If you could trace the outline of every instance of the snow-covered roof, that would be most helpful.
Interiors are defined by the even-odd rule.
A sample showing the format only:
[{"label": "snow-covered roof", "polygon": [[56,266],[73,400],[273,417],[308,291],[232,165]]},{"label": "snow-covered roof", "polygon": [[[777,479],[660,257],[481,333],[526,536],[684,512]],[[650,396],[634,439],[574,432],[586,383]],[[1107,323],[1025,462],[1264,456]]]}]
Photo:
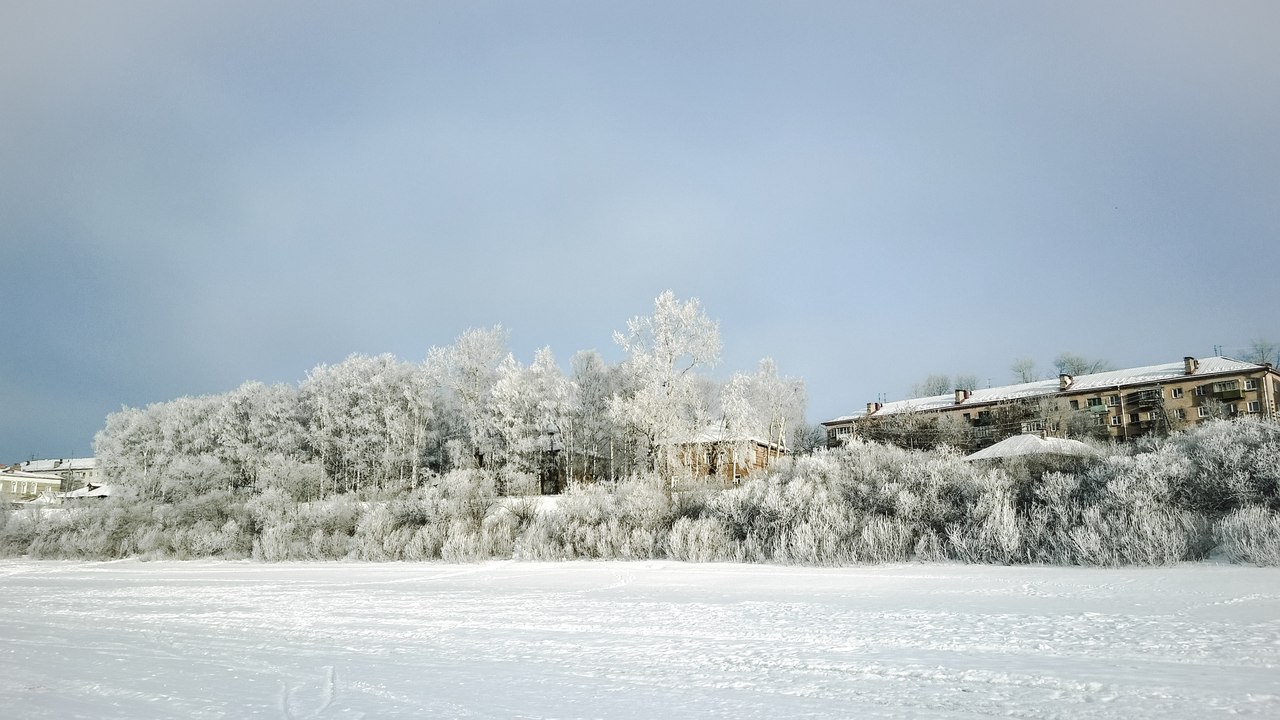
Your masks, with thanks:
[{"label": "snow-covered roof", "polygon": [[69,459],[46,459],[25,461],[20,464],[23,471],[34,472],[62,472],[76,470],[92,470],[96,468],[96,458],[71,458]]},{"label": "snow-covered roof", "polygon": [[1198,366],[1193,373],[1187,374],[1184,361],[1075,376],[1066,391],[1060,389],[1060,381],[1056,378],[991,388],[973,390],[967,398],[957,404],[955,392],[886,403],[874,412],[875,416],[949,408],[979,406],[1024,399],[1052,396],[1063,392],[1076,393],[1151,384],[1171,380],[1201,377],[1261,370],[1264,366],[1224,357],[1211,357],[1198,360]]},{"label": "snow-covered roof", "polygon": [[32,480],[56,483],[61,483],[62,479],[60,475],[49,473],[42,473],[22,471],[5,470],[0,473],[0,479],[17,479]]},{"label": "snow-covered roof", "polygon": [[90,485],[82,488],[61,494],[61,497],[74,499],[79,498],[104,497],[108,497],[113,494],[111,485]]},{"label": "snow-covered roof", "polygon": [[26,506],[31,506],[54,505],[59,503],[59,496],[55,494],[47,492],[42,492],[36,497],[30,500],[20,503]]},{"label": "snow-covered roof", "polygon": [[698,432],[668,441],[672,444],[678,445],[689,444],[702,444],[746,442],[776,449],[786,449],[785,445],[780,445],[750,434],[731,434],[721,428],[709,427]]},{"label": "snow-covered roof", "polygon": [[1052,455],[1086,456],[1096,453],[1088,444],[1075,440],[1059,438],[1042,438],[1035,434],[1022,434],[1007,438],[989,447],[967,456],[965,460],[986,460],[1019,456]]}]

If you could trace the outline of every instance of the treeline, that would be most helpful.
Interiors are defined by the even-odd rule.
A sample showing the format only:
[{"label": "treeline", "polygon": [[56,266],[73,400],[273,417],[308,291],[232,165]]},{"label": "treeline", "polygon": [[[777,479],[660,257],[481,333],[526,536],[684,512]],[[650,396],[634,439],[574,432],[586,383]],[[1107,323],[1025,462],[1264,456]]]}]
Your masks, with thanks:
[{"label": "treeline", "polygon": [[95,453],[107,483],[142,497],[171,503],[219,490],[255,494],[277,491],[294,501],[308,502],[336,495],[405,492],[437,483],[440,477],[459,470],[491,471],[501,494],[530,494],[548,480],[558,488],[572,482],[618,479],[649,470],[671,475],[672,458],[681,441],[712,431],[733,439],[759,438],[800,449],[820,439],[804,422],[807,399],[802,381],[779,376],[772,360],[763,359],[755,373],[738,373],[722,383],[705,372],[717,361],[721,342],[716,324],[707,318],[696,301],[681,302],[668,292],[657,298],[652,316],[634,318],[616,338],[628,357],[611,366],[595,350],[576,353],[566,374],[546,347],[525,366],[507,348],[507,334],[501,327],[467,331],[450,346],[432,348],[422,362],[405,362],[390,355],[350,357],[341,364],[316,366],[298,386],[248,383],[226,394],[184,398],[113,413],[95,439]]},{"label": "treeline", "polygon": [[1096,457],[989,465],[971,463],[950,449],[910,450],[865,441],[788,459],[730,489],[690,484],[674,491],[667,479],[646,470],[619,480],[574,484],[564,495],[548,498],[504,496],[501,470],[475,467],[449,470],[416,487],[341,493],[306,500],[282,481],[250,494],[216,486],[170,498],[138,487],[103,504],[65,512],[16,512],[1,516],[0,552],[54,558],[253,558],[266,561],[323,559],[472,561],[493,558],[548,559],[607,558],[824,564],[920,561],[1101,565],[1150,565],[1217,557],[1234,562],[1280,565],[1280,423],[1240,419],[1211,422],[1168,437],[1106,448]]}]

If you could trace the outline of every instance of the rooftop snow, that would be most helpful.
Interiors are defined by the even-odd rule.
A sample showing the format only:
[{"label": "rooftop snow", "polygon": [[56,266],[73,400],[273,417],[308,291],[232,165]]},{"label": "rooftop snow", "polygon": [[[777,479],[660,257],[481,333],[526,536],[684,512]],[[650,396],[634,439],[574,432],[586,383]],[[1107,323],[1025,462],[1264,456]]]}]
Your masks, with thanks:
[{"label": "rooftop snow", "polygon": [[[1168,380],[1261,370],[1264,366],[1223,357],[1210,357],[1199,360],[1199,366],[1193,374],[1186,374],[1184,361],[1088,374],[1074,377],[1068,391],[1077,392],[1146,385]],[[954,392],[927,397],[895,401],[884,404],[873,414],[882,415],[957,407],[981,406],[1014,400],[1052,396],[1060,393],[1059,379],[1053,378],[1026,383],[974,390],[964,402],[956,403]]]}]

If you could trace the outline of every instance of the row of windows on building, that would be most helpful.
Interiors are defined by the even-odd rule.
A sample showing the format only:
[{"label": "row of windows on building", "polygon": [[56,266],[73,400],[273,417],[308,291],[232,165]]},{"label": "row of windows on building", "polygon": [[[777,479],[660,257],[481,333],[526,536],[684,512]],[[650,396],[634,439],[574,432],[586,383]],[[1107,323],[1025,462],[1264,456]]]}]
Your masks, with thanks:
[{"label": "row of windows on building", "polygon": [[[1200,397],[1231,392],[1241,389],[1239,381],[1234,380],[1208,385],[1202,385],[1194,388],[1193,395]],[[1103,397],[1087,398],[1085,407],[1092,408],[1107,406],[1121,406],[1121,396],[1116,394]],[[1164,396],[1161,389],[1142,390],[1143,400],[1157,399]],[[1243,391],[1255,391],[1260,387],[1257,379],[1245,379]],[[1170,389],[1169,397],[1173,399],[1179,399],[1184,397],[1184,388],[1176,387]],[[1071,410],[1080,410],[1079,400],[1074,399],[1070,401]],[[1250,403],[1251,406],[1259,403]],[[1256,409],[1249,412],[1257,412]]]},{"label": "row of windows on building", "polygon": [[[1128,420],[1129,424],[1135,424],[1145,421],[1159,421],[1158,414],[1151,412],[1145,413],[1128,413]],[[1239,415],[1239,403],[1223,403],[1220,407],[1219,415]],[[1118,426],[1122,424],[1122,415],[1098,415],[1096,424],[1101,425],[1106,422],[1105,418],[1109,417],[1110,426]],[[1214,414],[1214,410],[1209,406],[1200,406],[1196,408],[1198,418],[1211,418]],[[1261,401],[1250,401],[1244,405],[1247,413],[1261,413]],[[1172,411],[1172,415],[1180,420],[1185,420],[1188,416],[1186,409],[1180,408]]]},{"label": "row of windows on building", "polygon": [[[11,494],[20,495],[28,495],[35,494],[50,488],[49,483],[40,483],[33,481],[18,481],[13,481],[0,483],[0,492],[7,492]],[[57,491],[57,486],[52,488]]]}]

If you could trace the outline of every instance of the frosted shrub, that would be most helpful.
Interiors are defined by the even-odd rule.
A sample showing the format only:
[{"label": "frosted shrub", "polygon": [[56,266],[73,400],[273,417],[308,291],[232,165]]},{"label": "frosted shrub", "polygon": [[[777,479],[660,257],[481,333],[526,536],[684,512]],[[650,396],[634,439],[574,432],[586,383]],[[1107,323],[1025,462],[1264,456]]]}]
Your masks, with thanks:
[{"label": "frosted shrub", "polygon": [[1192,559],[1204,549],[1199,537],[1205,533],[1204,521],[1192,513],[1152,507],[1130,508],[1094,506],[1083,512],[1082,523],[1069,531],[1073,546],[1072,560],[1080,564],[1113,566],[1124,565],[1162,565]]},{"label": "frosted shrub", "polygon": [[489,558],[483,536],[469,522],[455,521],[449,526],[447,536],[441,550],[441,558],[448,562],[474,562]]},{"label": "frosted shrub", "polygon": [[1253,506],[1238,509],[1218,522],[1214,530],[1215,539],[1227,560],[1232,562],[1271,566],[1280,565],[1280,514],[1260,506]]},{"label": "frosted shrub", "polygon": [[357,522],[356,531],[352,539],[353,552],[359,559],[373,561],[399,560],[400,549],[412,537],[413,531],[397,533],[404,526],[399,523],[393,509],[385,503],[377,503],[370,506]]},{"label": "frosted shrub", "polygon": [[1076,563],[1075,544],[1070,534],[1072,527],[1081,523],[1083,507],[1079,497],[1081,481],[1078,475],[1050,472],[1044,475],[1031,488],[1022,519],[1028,561],[1055,564],[1072,564]]},{"label": "frosted shrub", "polygon": [[315,462],[304,462],[278,455],[273,455],[264,460],[257,474],[258,486],[266,490],[275,490],[296,501],[303,502],[320,499],[325,489],[323,466]]},{"label": "frosted shrub", "polygon": [[725,561],[731,559],[732,549],[728,536],[723,526],[717,520],[710,518],[691,519],[683,516],[675,522],[670,531],[667,542],[668,554],[672,559],[699,562]]},{"label": "frosted shrub", "polygon": [[447,532],[445,526],[437,524],[420,526],[415,530],[403,552],[404,559],[416,561],[438,559],[441,555]]},{"label": "frosted shrub", "polygon": [[978,497],[976,505],[966,523],[951,523],[947,529],[947,537],[958,559],[969,562],[1009,564],[1023,559],[1022,545],[1023,531],[1014,509],[1012,493],[1008,483],[997,476],[989,479],[987,488]]},{"label": "frosted shrub", "polygon": [[484,520],[481,527],[482,553],[485,558],[508,558],[512,556],[516,540],[521,530],[521,516],[507,508],[502,506],[495,506],[493,510]]},{"label": "frosted shrub", "polygon": [[1193,468],[1192,479],[1178,495],[1179,502],[1188,508],[1218,515],[1249,505],[1261,505],[1280,511],[1280,423],[1252,419],[1248,417],[1202,424],[1169,440],[1175,451],[1189,460]]},{"label": "frosted shrub", "polygon": [[905,519],[876,516],[868,519],[859,532],[854,546],[853,559],[862,562],[880,563],[887,562],[900,562],[910,559],[916,549],[917,541],[915,528]]},{"label": "frosted shrub", "polygon": [[653,476],[641,476],[617,483],[575,486],[559,498],[555,511],[533,517],[517,542],[515,552],[518,557],[534,559],[583,558],[615,558],[638,559],[656,557],[666,552],[666,538],[672,523],[681,511],[679,503],[694,502],[694,506],[684,506],[685,513],[696,513],[697,501],[668,499],[660,479]]},{"label": "frosted shrub", "polygon": [[7,555],[24,555],[28,550],[39,529],[36,519],[29,515],[13,510],[0,510],[0,551]]},{"label": "frosted shrub", "polygon": [[276,562],[301,559],[306,559],[308,555],[305,545],[295,537],[295,528],[293,522],[284,522],[265,527],[253,543],[252,556],[255,560],[270,562]]},{"label": "frosted shrub", "polygon": [[946,545],[938,533],[931,529],[925,529],[916,540],[914,548],[914,554],[917,559],[927,562],[939,562],[947,559]]}]

